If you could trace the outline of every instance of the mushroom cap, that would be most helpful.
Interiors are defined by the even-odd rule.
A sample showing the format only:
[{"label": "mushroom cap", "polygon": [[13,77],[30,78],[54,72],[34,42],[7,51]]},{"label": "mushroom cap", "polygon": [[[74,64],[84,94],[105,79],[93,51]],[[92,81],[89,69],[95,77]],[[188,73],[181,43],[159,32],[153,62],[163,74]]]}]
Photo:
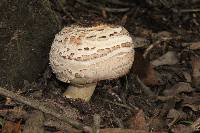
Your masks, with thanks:
[{"label": "mushroom cap", "polygon": [[120,26],[116,26],[112,25],[103,24],[101,25],[86,27],[76,25],[68,26],[70,27],[65,27],[56,35],[51,48],[49,56],[50,60],[50,64],[54,73],[55,73],[57,78],[61,81],[76,84],[82,84],[93,83],[101,80],[112,79],[117,78],[124,75],[128,72],[131,67],[134,60],[134,45],[132,39],[129,35],[128,31],[124,28]]}]

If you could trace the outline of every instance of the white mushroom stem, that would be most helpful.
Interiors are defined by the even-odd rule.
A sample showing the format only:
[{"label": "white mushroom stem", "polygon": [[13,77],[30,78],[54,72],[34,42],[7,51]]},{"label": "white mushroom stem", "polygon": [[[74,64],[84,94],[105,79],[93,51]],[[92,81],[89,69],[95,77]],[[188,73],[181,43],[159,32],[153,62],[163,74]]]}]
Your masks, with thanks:
[{"label": "white mushroom stem", "polygon": [[68,98],[73,98],[73,99],[77,98],[82,99],[86,101],[89,101],[94,91],[97,84],[98,83],[90,83],[92,84],[80,85],[82,86],[78,85],[70,85],[64,93],[63,96],[67,97]]}]

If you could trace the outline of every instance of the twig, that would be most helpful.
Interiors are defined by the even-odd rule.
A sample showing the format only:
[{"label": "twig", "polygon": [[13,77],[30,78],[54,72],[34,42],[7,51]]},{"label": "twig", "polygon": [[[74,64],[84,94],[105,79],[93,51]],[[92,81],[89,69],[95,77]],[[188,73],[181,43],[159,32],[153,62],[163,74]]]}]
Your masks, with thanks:
[{"label": "twig", "polygon": [[150,51],[152,49],[156,46],[160,44],[162,42],[172,40],[172,38],[163,37],[163,38],[160,39],[162,40],[158,40],[149,46],[145,51],[143,55],[144,58],[146,58],[146,57]]},{"label": "twig", "polygon": [[136,8],[136,10],[132,8],[132,9],[124,14],[121,20],[120,24],[123,26],[126,24],[127,20],[129,15],[133,14],[134,11],[134,15],[132,17],[134,18],[137,13],[138,8]]},{"label": "twig", "polygon": [[73,16],[70,12],[66,10],[64,5],[63,4],[60,0],[57,0],[57,2],[63,12],[68,16],[74,21],[77,21],[77,19],[73,17]]},{"label": "twig", "polygon": [[143,55],[144,58],[146,58],[146,57],[152,48],[153,49],[156,45],[160,44],[161,41],[159,40],[149,46],[146,50],[145,48],[145,51]]},{"label": "twig", "polygon": [[106,0],[107,2],[118,5],[127,6],[133,6],[131,7],[135,6],[135,4],[130,2],[127,2],[123,1],[123,2],[119,0]]},{"label": "twig", "polygon": [[124,128],[124,124],[123,124],[122,120],[117,117],[116,116],[113,112],[112,114],[115,122],[119,128]]},{"label": "twig", "polygon": [[65,132],[68,133],[81,133],[83,132],[79,130],[71,127],[69,125],[62,121],[57,119],[58,118],[53,117],[50,115],[45,115],[45,119],[44,126],[49,127],[56,127],[56,129],[57,129],[65,133]]},{"label": "twig", "polygon": [[14,93],[14,92],[8,90],[1,87],[0,88],[0,95],[1,95],[12,98],[13,99],[19,102],[30,106],[43,112],[51,115],[65,122],[75,128],[83,130],[82,129],[86,126],[81,123],[77,121],[73,120],[69,118],[68,117],[66,113],[60,113],[54,110],[53,108],[46,105],[45,102],[42,102],[38,100],[24,97]]},{"label": "twig", "polygon": [[161,37],[160,40],[155,41],[155,42],[148,47],[145,51],[143,55],[144,58],[146,58],[146,57],[150,51],[151,49],[160,44],[163,42],[171,41],[172,39],[179,40],[181,39],[180,36],[175,36],[177,37]]},{"label": "twig", "polygon": [[180,12],[183,13],[198,12],[200,12],[200,9],[181,9]]},{"label": "twig", "polygon": [[118,106],[129,109],[130,111],[134,111],[135,110],[131,107],[127,105],[115,102],[113,102],[107,99],[101,99],[104,101]]},{"label": "twig", "polygon": [[129,10],[131,8],[111,8],[105,7],[101,7],[98,9],[103,9],[108,12],[125,12]]},{"label": "twig", "polygon": [[108,12],[125,12],[129,10],[131,8],[111,8],[99,6],[93,5],[95,4],[89,4],[91,3],[84,1],[86,0],[75,0],[78,2],[82,4],[83,5],[97,9],[102,11],[103,10],[107,11]]}]

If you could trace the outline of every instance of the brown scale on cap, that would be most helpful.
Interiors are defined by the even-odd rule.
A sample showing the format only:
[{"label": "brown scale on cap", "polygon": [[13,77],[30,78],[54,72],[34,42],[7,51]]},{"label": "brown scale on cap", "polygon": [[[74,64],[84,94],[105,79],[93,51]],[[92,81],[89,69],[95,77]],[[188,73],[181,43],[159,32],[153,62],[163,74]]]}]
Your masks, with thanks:
[{"label": "brown scale on cap", "polygon": [[123,43],[122,42],[121,47],[132,47],[132,44],[130,43]]}]

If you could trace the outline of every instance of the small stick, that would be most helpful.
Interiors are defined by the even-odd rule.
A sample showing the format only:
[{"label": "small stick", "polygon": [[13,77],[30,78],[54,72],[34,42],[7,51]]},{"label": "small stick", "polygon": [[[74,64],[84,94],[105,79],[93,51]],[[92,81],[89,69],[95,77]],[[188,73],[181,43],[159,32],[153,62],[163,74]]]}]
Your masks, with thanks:
[{"label": "small stick", "polygon": [[30,106],[43,112],[51,115],[65,122],[75,128],[83,130],[82,129],[86,126],[81,123],[77,121],[73,120],[69,118],[68,118],[67,114],[61,113],[58,112],[53,109],[53,108],[46,105],[45,102],[42,102],[38,100],[24,97],[17,94],[13,92],[8,90],[1,87],[0,88],[0,95],[1,95],[12,98],[13,99],[19,102]]},{"label": "small stick", "polygon": [[160,44],[161,41],[159,40],[149,46],[145,51],[143,55],[144,58],[146,58],[146,57],[152,48],[153,49],[156,45]]},{"label": "small stick", "polygon": [[77,19],[73,17],[73,15],[68,11],[66,11],[65,7],[61,1],[59,0],[57,0],[57,2],[63,12],[72,19],[72,20],[77,22]]},{"label": "small stick", "polygon": [[144,58],[146,58],[146,57],[149,53],[151,50],[152,49],[156,46],[160,44],[162,42],[164,42],[172,40],[173,39],[178,40],[182,39],[178,36],[174,37],[173,38],[171,37],[163,37],[159,40],[156,41],[148,47],[145,51],[143,55]]},{"label": "small stick", "polygon": [[83,5],[97,9],[102,11],[103,10],[107,11],[108,12],[125,12],[129,10],[131,8],[110,8],[106,7],[98,6],[91,4],[90,3],[85,1],[86,0],[75,0],[78,2],[82,4]]},{"label": "small stick", "polygon": [[137,6],[135,4],[131,2],[127,2],[123,1],[123,2],[119,0],[106,0],[107,2],[118,5],[127,6],[133,6],[131,7]]},{"label": "small stick", "polygon": [[[133,108],[127,105],[115,102],[113,102],[107,99],[101,99],[104,101],[115,105],[131,110],[129,111],[134,111],[134,109]],[[136,110],[138,109],[135,109],[135,111]]]},{"label": "small stick", "polygon": [[181,9],[180,12],[183,13],[198,12],[200,12],[200,9]]}]

